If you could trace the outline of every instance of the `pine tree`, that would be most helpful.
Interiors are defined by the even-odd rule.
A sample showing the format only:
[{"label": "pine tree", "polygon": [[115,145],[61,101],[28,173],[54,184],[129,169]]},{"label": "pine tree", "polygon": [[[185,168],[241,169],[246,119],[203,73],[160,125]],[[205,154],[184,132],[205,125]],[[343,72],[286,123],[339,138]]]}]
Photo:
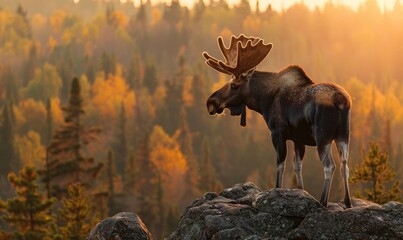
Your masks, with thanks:
[{"label": "pine tree", "polygon": [[85,240],[88,234],[97,221],[97,217],[95,217],[95,214],[90,214],[94,211],[91,207],[91,200],[86,196],[85,187],[78,183],[73,183],[68,188],[68,195],[62,199],[62,208],[60,211],[60,217],[63,223],[63,225],[60,230],[65,239],[81,240]]},{"label": "pine tree", "polygon": [[12,102],[6,102],[3,107],[2,116],[2,123],[0,127],[0,176],[7,176],[9,172],[15,171],[20,168],[21,164],[20,160],[16,151],[14,141],[14,117],[13,106]]},{"label": "pine tree", "polygon": [[154,61],[150,60],[148,60],[145,66],[144,75],[144,84],[148,89],[152,94],[158,85],[158,82],[157,73]]},{"label": "pine tree", "polygon": [[201,178],[199,187],[202,192],[216,191],[218,187],[219,189],[220,183],[215,178],[215,172],[211,162],[211,157],[210,146],[207,138],[205,138],[202,144],[202,158],[200,172],[201,170]]},{"label": "pine tree", "polygon": [[[81,116],[86,112],[83,109],[83,101],[81,95],[80,84],[78,79],[74,78],[72,82],[69,102],[67,106],[63,108],[65,115],[65,122],[55,133],[49,147],[49,152],[51,159],[49,163],[49,173],[47,177],[46,175],[41,179],[45,182],[51,180],[50,185],[53,191],[52,196],[59,195],[65,193],[69,184],[73,182],[79,182],[87,185],[98,175],[99,171],[102,167],[101,163],[96,164],[93,158],[89,157],[84,157],[82,153],[85,146],[89,144],[89,142],[95,139],[95,135],[101,131],[96,128],[85,128],[82,124]],[[46,170],[42,170],[41,173],[47,172]]]},{"label": "pine tree", "polygon": [[51,141],[53,130],[53,119],[51,109],[52,105],[51,104],[51,100],[52,99],[48,98],[46,106],[46,134],[45,143],[46,147],[45,162],[46,165],[43,173],[46,177],[45,178],[45,182],[47,193],[47,197],[50,198],[51,196],[51,191],[50,184],[51,180],[50,173],[50,168],[49,164],[50,160],[49,147]]},{"label": "pine tree", "polygon": [[143,68],[141,60],[140,54],[136,53],[132,58],[130,62],[130,64],[128,68],[128,75],[127,79],[128,83],[132,89],[139,90],[140,90],[143,85]]},{"label": "pine tree", "polygon": [[51,199],[43,200],[44,198],[42,193],[38,191],[39,187],[36,183],[38,176],[34,168],[30,167],[25,167],[20,171],[18,176],[14,173],[9,174],[8,178],[15,190],[17,195],[16,197],[5,202],[0,201],[0,210],[4,211],[3,219],[12,227],[13,231],[9,233],[6,233],[7,239],[26,239],[35,240],[50,239],[50,232],[49,230],[53,221],[53,217],[47,213],[55,202],[55,199]]},{"label": "pine tree", "polygon": [[114,199],[115,197],[114,180],[115,173],[114,168],[115,170],[114,163],[114,158],[112,150],[110,150],[108,151],[107,170],[107,175],[108,195],[108,200],[109,216],[113,216],[116,213],[114,209],[115,209],[115,204]]},{"label": "pine tree", "polygon": [[110,75],[114,75],[116,72],[117,61],[115,56],[112,52],[112,54],[109,54],[105,52],[103,52],[101,56],[101,60],[100,64],[101,69],[104,73],[104,74],[106,80],[109,76]]},{"label": "pine tree", "polygon": [[157,213],[158,218],[156,222],[157,227],[158,225],[159,231],[156,232],[159,234],[155,237],[158,239],[163,239],[163,231],[165,228],[165,217],[164,196],[164,191],[162,183],[161,175],[159,171],[157,171],[157,175],[156,192],[156,206],[158,214]]},{"label": "pine tree", "polygon": [[154,226],[152,225],[157,217],[157,213],[155,197],[155,191],[156,187],[152,179],[155,179],[154,168],[150,160],[149,153],[150,153],[149,144],[149,135],[146,131],[141,137],[137,145],[136,154],[136,161],[139,165],[138,188],[138,207],[139,207],[137,211],[144,223],[152,229]]},{"label": "pine tree", "polygon": [[164,232],[164,236],[166,236],[175,231],[176,227],[177,228],[180,216],[180,214],[179,210],[177,206],[171,205],[169,208],[166,219],[165,227]]},{"label": "pine tree", "polygon": [[29,38],[30,39],[32,38],[32,34],[31,27],[29,23],[28,17],[27,16],[27,12],[23,9],[21,5],[19,4],[16,11],[17,15],[22,18],[24,25],[25,26],[21,29],[17,28],[16,29],[21,37]]},{"label": "pine tree", "polygon": [[8,101],[18,104],[19,103],[20,95],[19,90],[20,84],[13,71],[10,66],[6,66],[2,67],[0,65],[0,72],[2,81],[4,81],[5,92],[6,96],[5,96]]},{"label": "pine tree", "polygon": [[385,124],[383,134],[382,146],[384,150],[388,153],[389,158],[393,161],[393,156],[394,156],[393,152],[392,143],[391,122],[390,118],[388,118],[385,120]]},{"label": "pine tree", "polygon": [[178,130],[179,132],[178,141],[181,147],[181,150],[184,154],[186,158],[187,162],[187,171],[185,177],[185,181],[186,187],[183,201],[190,204],[192,200],[201,195],[198,184],[199,186],[200,176],[198,171],[199,167],[193,149],[193,138],[189,128],[187,120],[186,111],[183,106],[180,113],[180,125]]},{"label": "pine tree", "polygon": [[124,183],[124,191],[130,194],[135,195],[138,189],[138,183],[137,183],[139,171],[137,164],[136,157],[132,154],[128,160],[127,165],[125,169],[126,174],[125,172],[126,177]]},{"label": "pine tree", "polygon": [[35,44],[33,44],[30,49],[28,57],[23,64],[21,76],[21,78],[23,86],[27,86],[30,80],[31,80],[34,78],[35,70],[37,66],[38,62],[37,57],[37,50]]},{"label": "pine tree", "polygon": [[123,102],[122,100],[121,107],[117,129],[117,140],[113,147],[114,152],[116,156],[115,159],[116,169],[118,174],[122,176],[123,180],[125,179],[125,168],[127,164],[127,152],[128,152],[127,148],[126,127],[126,118],[125,107]]},{"label": "pine tree", "polygon": [[377,203],[385,203],[389,201],[395,200],[399,201],[401,199],[400,195],[401,191],[399,187],[399,181],[395,181],[395,173],[389,166],[388,153],[381,151],[380,146],[373,142],[370,142],[370,148],[368,152],[365,157],[364,161],[361,166],[356,166],[356,167],[352,176],[350,179],[350,182],[355,183],[368,183],[371,188],[365,189],[364,193],[356,193],[360,197],[364,197],[369,200],[373,201]]}]

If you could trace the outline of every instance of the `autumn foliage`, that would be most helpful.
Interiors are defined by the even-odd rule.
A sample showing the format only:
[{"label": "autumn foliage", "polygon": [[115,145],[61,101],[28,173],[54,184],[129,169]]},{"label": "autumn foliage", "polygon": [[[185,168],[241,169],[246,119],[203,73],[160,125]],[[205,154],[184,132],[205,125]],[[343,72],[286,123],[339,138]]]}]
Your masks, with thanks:
[{"label": "autumn foliage", "polygon": [[[215,40],[219,35],[228,40],[231,35],[255,35],[274,45],[273,50],[257,70],[277,71],[291,64],[299,64],[315,82],[334,82],[344,87],[352,97],[351,132],[349,166],[360,165],[369,159],[368,155],[363,161],[362,151],[374,153],[368,145],[368,141],[376,141],[387,156],[390,167],[395,170],[395,180],[403,181],[403,143],[400,137],[403,130],[403,69],[400,65],[403,61],[403,5],[397,0],[392,8],[382,10],[375,0],[365,0],[356,10],[329,0],[321,8],[311,9],[302,3],[297,3],[286,9],[276,10],[269,5],[253,6],[246,0],[230,5],[225,1],[195,1],[192,8],[185,7],[180,0],[164,3],[143,0],[140,5],[133,5],[133,1],[50,0],[0,0],[0,196],[4,203],[16,196],[15,189],[8,179],[8,174],[18,172],[26,166],[33,166],[42,170],[39,178],[46,181],[46,164],[69,163],[71,168],[83,170],[79,175],[62,175],[62,168],[54,167],[54,180],[48,187],[45,181],[37,182],[38,204],[57,193],[50,189],[58,188],[63,189],[59,199],[69,196],[68,188],[71,182],[81,182],[86,188],[75,194],[89,198],[102,218],[115,211],[132,211],[137,212],[156,237],[162,237],[171,231],[180,210],[207,191],[215,191],[249,179],[264,189],[274,187],[275,154],[266,124],[258,114],[248,110],[248,128],[240,128],[238,117],[231,117],[228,113],[215,117],[208,116],[205,103],[209,95],[229,79],[205,66],[201,52],[207,51],[215,56],[219,55]],[[323,169],[313,148],[307,148],[303,174],[306,190],[316,197],[320,197],[323,181]],[[341,197],[341,180],[336,173],[330,201],[338,201]],[[293,177],[292,164],[288,164],[284,187],[291,187]],[[87,178],[84,170],[100,166],[95,175]],[[0,227],[8,233],[14,229],[12,225],[0,222]],[[95,137],[84,138],[85,132],[96,131]],[[75,86],[79,86],[79,94],[72,92],[73,78]],[[51,211],[56,214],[61,206],[58,202]],[[365,185],[355,184],[353,191],[362,189]],[[71,116],[72,105],[76,104],[75,117]],[[79,139],[68,138],[68,134],[83,137]],[[108,162],[109,149],[114,159]],[[52,232],[61,231],[53,224]],[[292,162],[292,154],[288,154],[288,163]]]}]

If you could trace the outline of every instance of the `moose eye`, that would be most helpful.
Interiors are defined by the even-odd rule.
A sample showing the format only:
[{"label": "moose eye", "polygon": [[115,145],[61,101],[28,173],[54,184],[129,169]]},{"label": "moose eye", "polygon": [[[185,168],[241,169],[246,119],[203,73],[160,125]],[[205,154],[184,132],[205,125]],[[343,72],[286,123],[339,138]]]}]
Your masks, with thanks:
[{"label": "moose eye", "polygon": [[231,83],[230,85],[231,89],[235,90],[240,86],[235,83]]}]

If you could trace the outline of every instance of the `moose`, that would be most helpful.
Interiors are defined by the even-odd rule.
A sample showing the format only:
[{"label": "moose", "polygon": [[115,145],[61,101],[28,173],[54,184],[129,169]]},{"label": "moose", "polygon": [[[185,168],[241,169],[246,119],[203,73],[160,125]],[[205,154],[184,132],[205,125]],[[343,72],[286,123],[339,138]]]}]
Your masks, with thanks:
[{"label": "moose", "polygon": [[341,173],[343,178],[345,194],[344,201],[347,208],[352,208],[348,184],[349,172],[348,166],[349,134],[351,100],[349,94],[341,87],[332,83],[314,83],[307,75],[301,67],[294,65],[289,66],[278,72],[265,72],[256,70],[257,66],[263,61],[272,49],[272,43],[266,44],[259,37],[247,37],[242,34],[238,37],[232,36],[229,47],[224,44],[222,37],[218,37],[218,45],[225,59],[225,63],[211,56],[206,52],[202,52],[207,64],[217,71],[231,76],[231,80],[210,96],[207,101],[207,108],[210,115],[220,114],[227,108],[232,116],[241,116],[241,125],[246,127],[246,107],[261,114],[270,130],[272,142],[277,154],[276,188],[282,188],[287,150],[286,140],[291,140],[294,144],[295,155],[293,160],[298,189],[304,189],[302,175],[302,161],[305,151],[305,146],[316,146],[321,161],[324,167],[325,180],[320,202],[323,206],[327,206],[328,199],[335,167],[331,152],[331,145],[334,140],[341,160]]}]

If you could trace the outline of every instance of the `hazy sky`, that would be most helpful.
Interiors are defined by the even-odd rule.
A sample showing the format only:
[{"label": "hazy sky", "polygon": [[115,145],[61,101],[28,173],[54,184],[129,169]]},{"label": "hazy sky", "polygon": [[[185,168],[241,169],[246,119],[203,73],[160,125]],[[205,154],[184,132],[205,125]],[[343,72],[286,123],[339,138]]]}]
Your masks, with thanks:
[{"label": "hazy sky", "polygon": [[[260,6],[261,10],[266,9],[267,5],[271,4],[274,9],[278,11],[285,9],[294,4],[298,2],[302,2],[307,5],[313,10],[316,6],[322,7],[328,0],[260,0]],[[367,0],[331,0],[335,3],[344,4],[342,5],[347,5],[355,9],[357,9],[359,5]],[[389,9],[393,8],[394,4],[396,0],[377,0],[378,4],[382,9],[384,8]],[[178,0],[183,4],[187,6],[192,6],[195,0]],[[169,2],[172,0],[151,0],[152,3],[163,2]],[[231,4],[236,4],[241,0],[226,0]],[[251,6],[253,9],[255,6],[256,0],[250,0]],[[136,3],[141,1],[133,0]],[[209,0],[205,0],[206,3]],[[398,0],[401,1],[403,0]]]}]

